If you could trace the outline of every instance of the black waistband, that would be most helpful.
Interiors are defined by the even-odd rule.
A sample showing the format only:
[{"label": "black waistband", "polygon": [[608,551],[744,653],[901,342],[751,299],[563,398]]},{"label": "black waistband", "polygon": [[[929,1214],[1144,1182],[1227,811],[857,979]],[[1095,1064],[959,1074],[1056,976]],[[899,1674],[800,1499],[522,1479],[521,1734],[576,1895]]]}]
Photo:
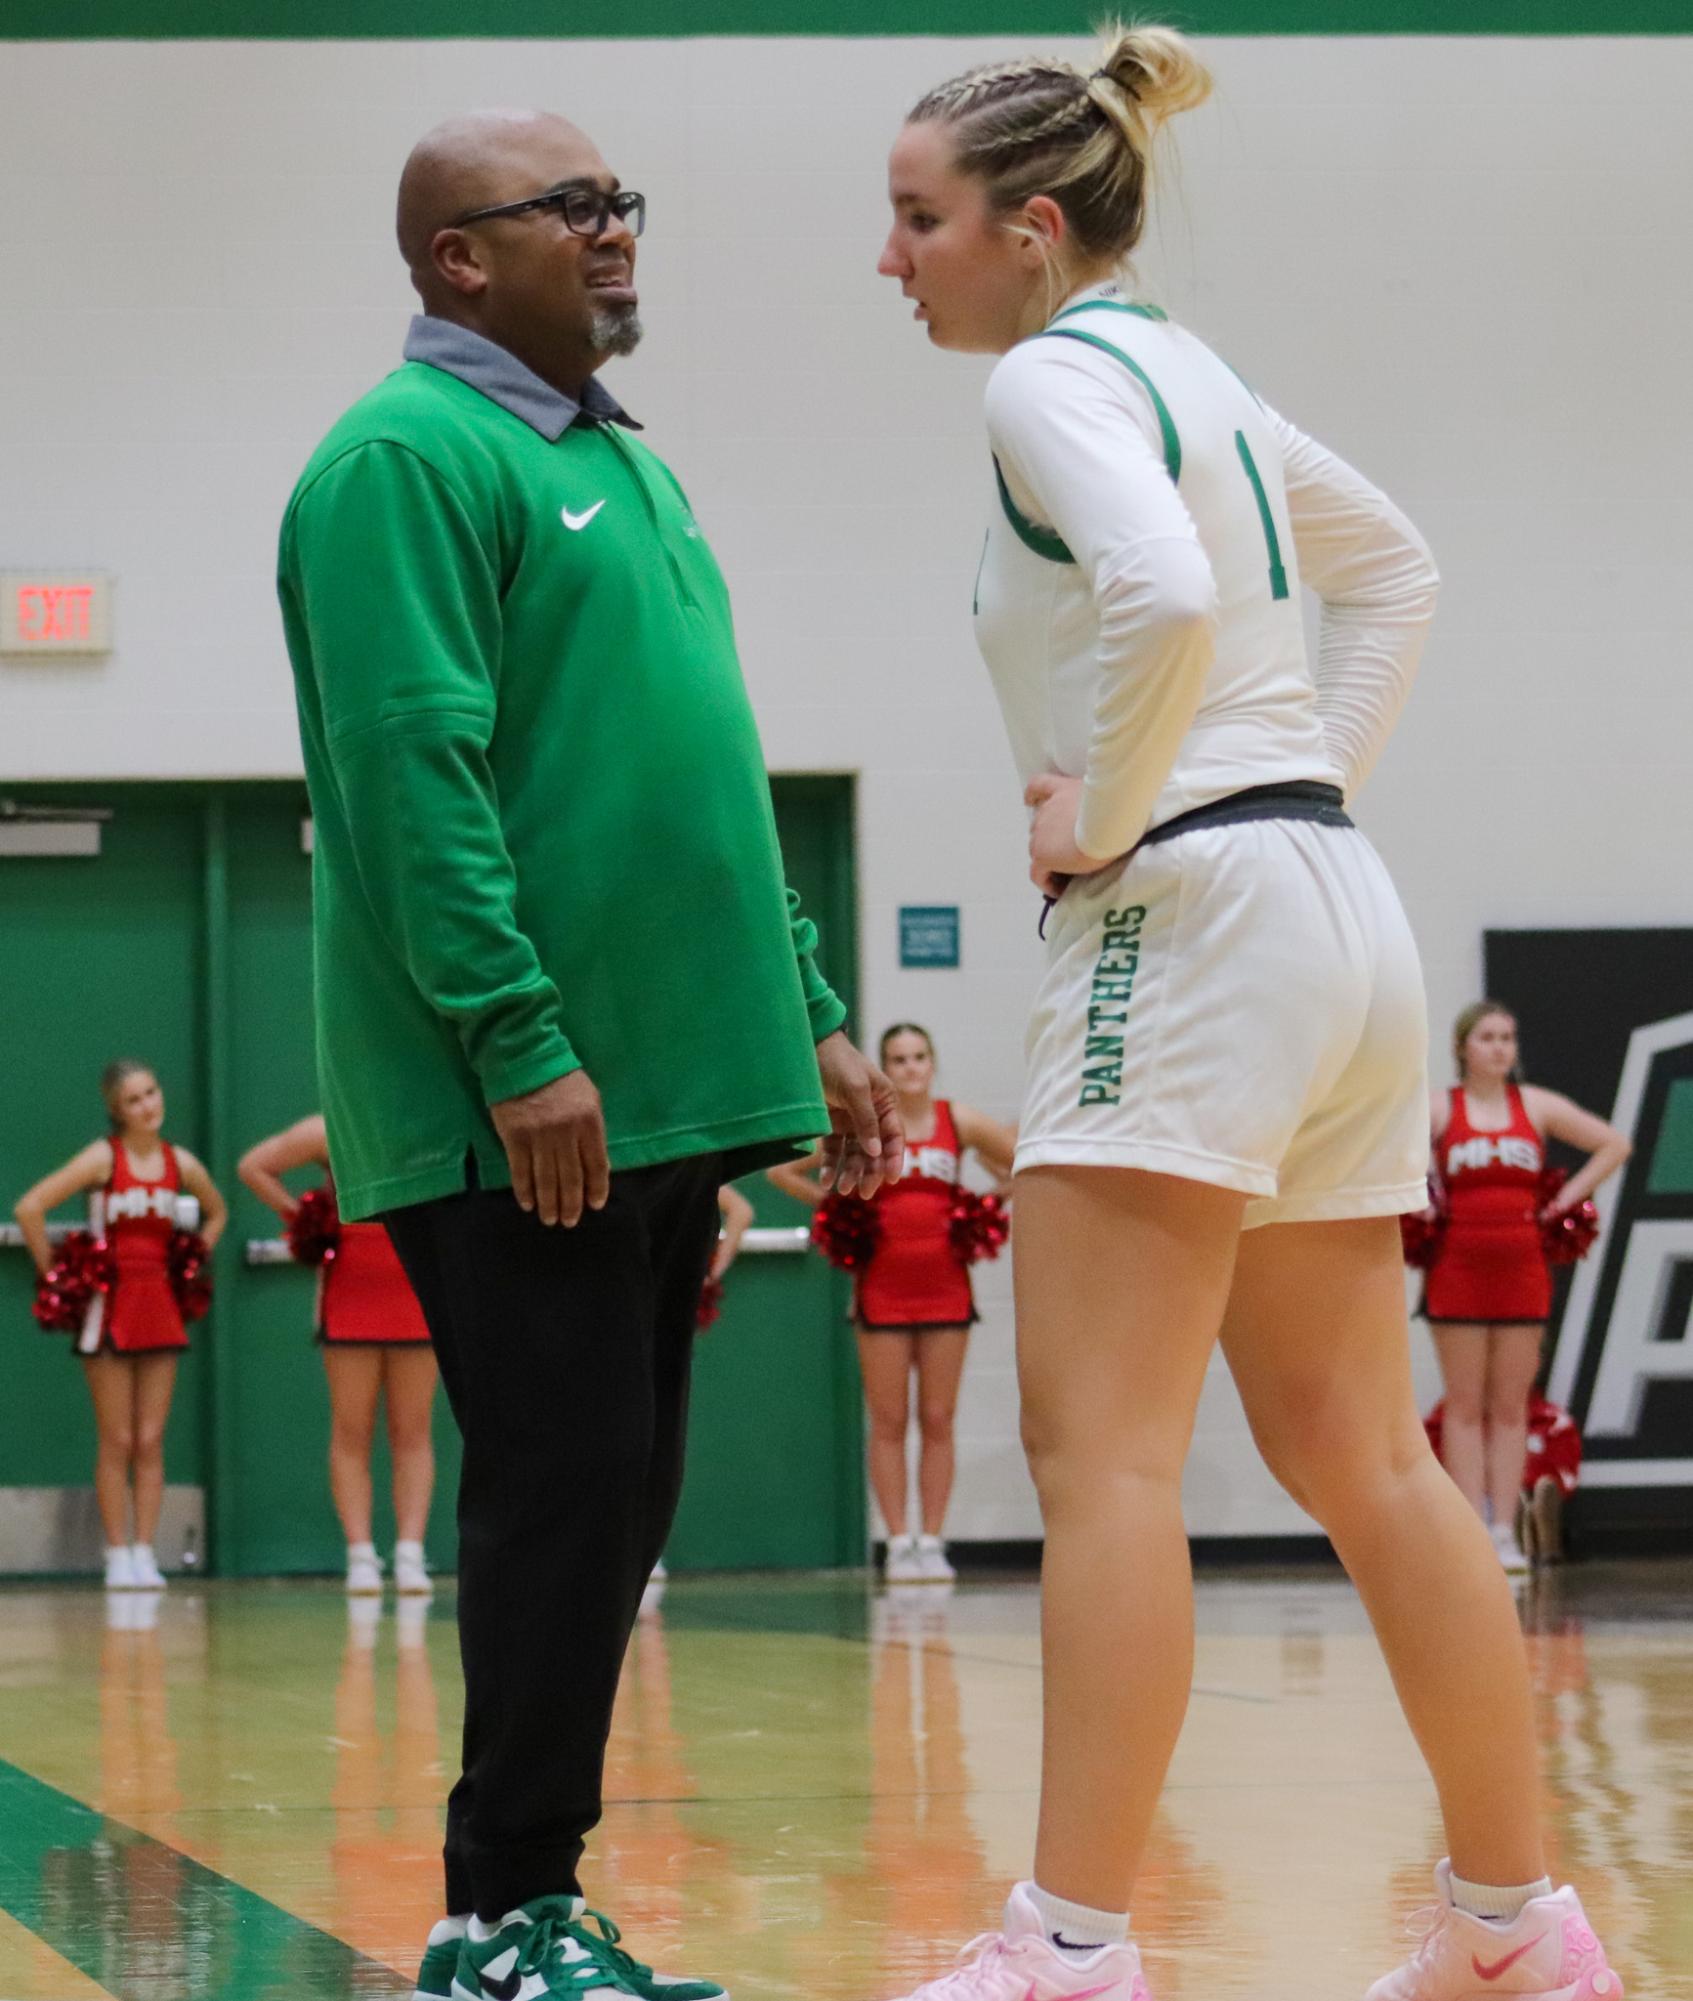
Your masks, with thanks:
[{"label": "black waistband", "polygon": [[1263,820],[1303,820],[1346,829],[1354,824],[1345,812],[1343,794],[1337,786],[1317,781],[1294,781],[1248,788],[1184,812],[1147,831],[1138,846],[1157,845],[1196,829]]},{"label": "black waistband", "polygon": [[[1125,862],[1143,847],[1160,844],[1197,829],[1262,820],[1302,820],[1339,828],[1351,828],[1354,824],[1344,810],[1344,796],[1338,787],[1321,781],[1290,781],[1247,788],[1178,815],[1147,831]],[[1046,921],[1058,898],[1046,895],[1038,924],[1038,934],[1044,941]],[[1063,888],[1074,878],[1064,877]]]}]

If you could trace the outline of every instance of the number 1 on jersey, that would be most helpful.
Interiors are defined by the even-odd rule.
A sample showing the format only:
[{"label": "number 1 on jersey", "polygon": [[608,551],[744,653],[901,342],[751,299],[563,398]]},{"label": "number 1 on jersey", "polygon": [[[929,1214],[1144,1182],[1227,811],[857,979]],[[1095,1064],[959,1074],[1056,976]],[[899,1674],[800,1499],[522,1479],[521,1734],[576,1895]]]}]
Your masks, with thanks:
[{"label": "number 1 on jersey", "polygon": [[1290,593],[1275,525],[1264,487],[1244,433],[1238,429],[1234,434],[1237,451],[1254,494],[1267,545],[1272,600],[1286,600]]}]

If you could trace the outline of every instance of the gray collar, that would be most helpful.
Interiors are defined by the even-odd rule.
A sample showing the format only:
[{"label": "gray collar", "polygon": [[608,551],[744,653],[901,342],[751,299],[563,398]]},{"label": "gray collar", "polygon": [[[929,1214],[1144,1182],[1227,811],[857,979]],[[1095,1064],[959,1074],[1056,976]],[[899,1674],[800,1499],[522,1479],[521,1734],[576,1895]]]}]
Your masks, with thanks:
[{"label": "gray collar", "polygon": [[633,430],[641,429],[594,376],[585,383],[580,399],[573,398],[546,382],[509,351],[467,327],[429,314],[412,318],[404,349],[405,359],[429,365],[458,378],[524,422],[550,442],[556,442],[581,414],[598,421],[613,421]]}]

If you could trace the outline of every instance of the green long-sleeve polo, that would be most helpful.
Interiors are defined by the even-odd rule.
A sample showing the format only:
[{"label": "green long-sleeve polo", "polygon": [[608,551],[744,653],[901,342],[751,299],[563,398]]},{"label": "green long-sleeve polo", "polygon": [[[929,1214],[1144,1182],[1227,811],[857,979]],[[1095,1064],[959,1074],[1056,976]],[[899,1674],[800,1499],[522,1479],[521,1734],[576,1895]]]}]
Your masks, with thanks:
[{"label": "green long-sleeve polo", "polygon": [[470,1153],[483,1186],[510,1183],[487,1107],[584,1066],[602,1095],[614,1171],[725,1148],[742,1168],[784,1156],[827,1127],[813,1047],[845,1014],[813,962],[815,931],[785,890],[762,751],[738,661],[725,582],[673,475],[647,447],[585,411],[552,439],[464,379],[414,360],[345,414],[309,462],[284,517],[278,578],[315,826],[313,873],[319,1076],[341,1206],[351,1218],[461,1190]]}]

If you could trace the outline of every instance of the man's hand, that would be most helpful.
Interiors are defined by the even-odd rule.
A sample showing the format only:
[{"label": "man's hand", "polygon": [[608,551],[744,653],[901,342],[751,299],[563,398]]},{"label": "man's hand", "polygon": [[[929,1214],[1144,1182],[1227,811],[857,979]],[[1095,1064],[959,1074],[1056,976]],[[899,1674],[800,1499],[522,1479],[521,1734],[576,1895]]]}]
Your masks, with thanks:
[{"label": "man's hand", "polygon": [[585,1206],[595,1210],[603,1208],[609,1196],[610,1173],[600,1096],[585,1072],[579,1069],[526,1094],[490,1105],[491,1118],[508,1155],[515,1197],[524,1210],[534,1212],[545,1225],[576,1226]]},{"label": "man's hand", "polygon": [[1105,865],[1099,858],[1087,855],[1075,845],[1075,829],[1083,780],[1046,772],[1029,781],[1023,801],[1032,811],[1029,842],[1031,879],[1044,895],[1058,897],[1071,878],[1092,873]]},{"label": "man's hand", "polygon": [[818,1044],[816,1051],[824,1098],[830,1113],[832,1131],[821,1143],[820,1181],[824,1187],[869,1197],[884,1183],[898,1179],[903,1170],[905,1138],[897,1107],[897,1096],[889,1080],[839,1030]]}]

